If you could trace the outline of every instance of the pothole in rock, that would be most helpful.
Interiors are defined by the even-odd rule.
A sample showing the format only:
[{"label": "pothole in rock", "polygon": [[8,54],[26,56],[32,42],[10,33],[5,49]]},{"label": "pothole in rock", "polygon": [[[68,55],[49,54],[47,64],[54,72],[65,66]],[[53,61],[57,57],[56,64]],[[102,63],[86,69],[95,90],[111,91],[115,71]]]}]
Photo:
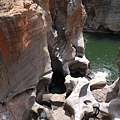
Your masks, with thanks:
[{"label": "pothole in rock", "polygon": [[65,81],[65,79],[62,73],[63,72],[58,71],[60,70],[57,70],[53,71],[53,73],[52,80],[49,86],[49,92],[55,94],[55,93],[58,94],[62,94],[66,92],[66,87],[64,83]]},{"label": "pothole in rock", "polygon": [[76,71],[71,71],[70,75],[75,78],[82,77],[86,76],[85,75],[85,74],[80,73],[82,72]]},{"label": "pothole in rock", "polygon": [[[70,74],[72,77],[76,78],[80,77],[84,77],[86,74],[86,69],[85,65],[78,63],[80,62],[75,62],[77,63],[74,63],[69,66]],[[82,66],[82,67],[81,68],[81,66]]]}]

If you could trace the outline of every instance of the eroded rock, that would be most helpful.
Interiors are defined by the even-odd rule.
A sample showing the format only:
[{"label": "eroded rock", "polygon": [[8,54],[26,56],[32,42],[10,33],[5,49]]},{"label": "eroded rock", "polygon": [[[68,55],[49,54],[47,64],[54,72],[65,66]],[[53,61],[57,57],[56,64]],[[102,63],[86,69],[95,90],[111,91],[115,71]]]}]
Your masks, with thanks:
[{"label": "eroded rock", "polygon": [[119,73],[119,77],[120,75],[120,47],[119,50],[117,57],[116,63],[118,67]]},{"label": "eroded rock", "polygon": [[[102,119],[106,117],[112,119],[119,118],[119,109],[117,108],[119,105],[119,78],[113,85],[104,87],[106,85],[105,78],[101,77],[92,79],[91,77],[91,81],[82,76],[71,77],[70,73],[80,73],[85,75],[89,69],[89,61],[86,59],[85,54],[84,38],[83,37],[82,30],[86,17],[86,13],[81,0],[25,0],[17,1],[3,0],[0,4],[0,84],[0,119],[20,120],[37,119],[44,119],[54,120],[60,119],[73,120],[75,116],[75,120],[79,120],[84,118],[87,119],[96,115],[98,119]],[[59,80],[63,86],[65,81],[66,87],[63,94],[52,94],[48,88],[48,87],[59,83],[57,80]],[[52,81],[53,74],[52,71],[60,71],[62,78],[66,77],[66,81],[58,79]],[[104,94],[103,101],[100,101],[96,98],[103,96]],[[117,62],[119,68],[119,56]],[[110,97],[109,93],[110,94],[115,96],[114,97]],[[100,114],[98,114],[98,110],[99,108]],[[63,113],[60,116],[59,112]],[[114,110],[110,111],[112,107]],[[99,92],[102,90],[104,92]],[[37,104],[35,100],[38,102]],[[97,114],[95,111],[97,110]]]},{"label": "eroded rock", "polygon": [[98,1],[100,0],[93,1],[95,0],[88,1],[90,0],[85,0],[84,3],[88,16],[85,23],[84,30],[87,31],[95,32],[110,33],[116,34],[117,32],[119,35],[120,27],[120,23],[119,25],[120,17],[120,13],[119,15],[120,7],[119,9],[120,3],[116,0],[112,1],[114,0],[104,0]]},{"label": "eroded rock", "polygon": [[[6,11],[5,9],[2,13],[0,11],[0,66],[0,103],[4,104],[9,107],[8,111],[11,111],[11,113],[14,117],[12,118],[8,113],[7,117],[11,120],[15,119],[20,120],[22,119],[22,116],[24,112],[27,108],[22,106],[27,106],[24,104],[28,104],[28,100],[27,100],[31,95],[27,93],[26,94],[23,92],[28,91],[31,89],[36,89],[36,85],[38,84],[38,81],[46,76],[46,74],[51,73],[52,68],[51,67],[51,62],[48,50],[47,41],[47,34],[51,29],[52,28],[47,26],[47,23],[51,24],[51,18],[49,12],[48,13],[49,10],[37,12],[38,5],[31,0],[31,1],[24,1],[20,0],[22,1],[10,1],[10,2],[13,6],[10,10]],[[7,9],[8,4],[9,6],[9,1],[3,1]],[[6,114],[5,112],[1,112],[1,116]],[[47,3],[46,9],[50,9]],[[22,93],[24,93],[24,100],[22,97]],[[50,81],[50,79],[48,79],[48,84]],[[4,108],[6,106],[2,106],[4,110]],[[18,110],[18,113],[14,113]],[[47,0],[45,4],[48,2]],[[11,104],[13,104],[12,108]],[[45,22],[48,21],[50,22]],[[15,97],[16,99],[13,98]]]}]

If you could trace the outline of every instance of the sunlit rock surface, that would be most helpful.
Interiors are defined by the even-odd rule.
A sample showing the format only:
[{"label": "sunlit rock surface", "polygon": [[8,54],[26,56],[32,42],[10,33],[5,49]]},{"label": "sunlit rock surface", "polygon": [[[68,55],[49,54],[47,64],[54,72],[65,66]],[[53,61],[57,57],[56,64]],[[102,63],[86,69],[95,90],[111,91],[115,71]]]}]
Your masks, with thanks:
[{"label": "sunlit rock surface", "polygon": [[[52,26],[54,31],[54,35],[56,38],[52,41],[48,41],[50,50],[51,57],[52,61],[53,69],[57,69],[61,71],[63,70],[64,74],[70,74],[69,66],[74,63],[75,57],[76,56],[80,57],[82,58],[85,54],[84,40],[82,32],[83,27],[85,19],[86,19],[86,13],[81,0],[74,0],[76,1],[70,0],[51,0],[50,3],[50,10],[52,18]],[[86,67],[83,69],[87,69],[87,67]],[[57,36],[56,36],[56,32],[57,32]],[[62,68],[60,67],[62,64]],[[86,62],[85,64],[87,64]]]},{"label": "sunlit rock surface", "polygon": [[[76,1],[58,0],[23,0],[19,1],[9,0],[2,0],[0,3],[0,84],[0,93],[1,113],[0,115],[1,119],[20,120],[25,116],[24,112],[28,113],[27,109],[29,109],[35,101],[35,96],[33,98],[33,92],[35,92],[35,95],[37,94],[36,100],[38,101],[42,99],[42,94],[47,90],[52,78],[52,70],[59,70],[64,74],[62,75],[70,74],[69,66],[74,63],[75,57],[77,56],[82,58],[85,54],[84,41],[82,33],[83,24],[86,17],[86,13],[84,8],[81,3],[81,0]],[[84,71],[88,70],[88,63],[82,63],[80,64],[85,64]],[[36,88],[37,85],[37,92],[34,91]],[[29,99],[31,101],[29,105],[28,103]],[[5,107],[7,109],[5,113],[4,111]],[[25,99],[21,98],[24,97]],[[18,102],[17,97],[19,100]],[[24,106],[25,108],[21,107]]]},{"label": "sunlit rock surface", "polygon": [[[90,73],[89,62],[85,55],[85,49],[84,40],[82,32],[83,27],[86,17],[87,16],[81,0],[23,0],[19,1],[9,0],[2,0],[0,3],[0,120],[27,120],[31,119],[36,120],[46,119],[53,120],[72,120],[87,119],[94,116],[98,119],[103,119],[108,118],[105,120],[120,118],[119,113],[119,109],[116,108],[119,106],[119,78],[110,86],[106,86],[106,80],[104,76],[94,77],[88,78],[87,74]],[[119,68],[119,53],[118,55],[117,64]],[[111,106],[115,109],[111,111]],[[53,87],[56,89],[49,89]],[[62,88],[64,90],[61,92]]]},{"label": "sunlit rock surface", "polygon": [[[120,103],[119,93],[120,87],[120,79],[118,78],[113,84],[109,86],[105,86],[105,80],[104,82],[104,86],[101,86],[101,82],[102,84],[104,77],[103,79],[99,78],[97,80],[98,84],[94,79],[90,81],[89,82],[86,78],[82,77],[84,78],[80,78],[77,80],[77,84],[78,85],[74,86],[74,89],[72,88],[73,91],[72,92],[68,98],[66,99],[66,103],[73,108],[75,115],[75,120],[91,119],[102,120],[116,120],[120,118],[120,111],[119,107]],[[71,82],[68,83],[74,85],[72,81],[74,80],[69,76],[65,78],[67,79],[66,80]],[[93,88],[93,82],[95,87],[96,84],[96,89],[94,86]],[[90,90],[93,89],[95,90]]]},{"label": "sunlit rock surface", "polygon": [[[51,73],[51,62],[48,50],[47,39],[47,34],[51,29],[50,24],[51,26],[51,19],[50,14],[48,9],[49,7],[48,3],[46,3],[50,1],[45,1],[46,6],[42,7],[37,5],[37,4],[32,1],[18,1],[14,2],[5,0],[7,1],[3,1],[4,5],[2,6],[6,7],[6,10],[1,10],[0,17],[0,104],[6,104],[2,106],[6,108],[9,107],[8,111],[11,112],[11,115],[8,114],[7,117],[11,120],[15,119],[16,120],[21,120],[24,112],[27,108],[29,108],[28,100],[31,96],[32,92],[31,93],[28,92],[34,89],[35,89],[39,79],[43,79],[46,74]],[[23,111],[22,106],[26,106]],[[17,107],[12,106],[11,108],[11,104],[13,104]],[[22,94],[24,94],[24,99],[22,98]],[[9,9],[10,5],[11,6],[13,7]],[[46,22],[49,21],[49,24]],[[2,112],[5,114],[7,113]]]}]

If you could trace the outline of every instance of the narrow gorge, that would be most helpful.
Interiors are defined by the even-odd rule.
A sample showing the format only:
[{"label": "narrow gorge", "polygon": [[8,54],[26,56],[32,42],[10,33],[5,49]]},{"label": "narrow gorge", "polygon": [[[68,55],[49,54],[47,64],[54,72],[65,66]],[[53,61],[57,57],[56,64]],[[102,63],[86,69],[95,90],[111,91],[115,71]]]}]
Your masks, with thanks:
[{"label": "narrow gorge", "polygon": [[[96,76],[91,72],[90,67],[90,61],[86,58],[85,49],[85,44],[83,34],[83,28],[85,28],[89,18],[84,7],[85,1],[79,0],[0,0],[0,120],[94,120],[116,120],[120,119],[119,98],[120,92],[120,81],[119,77],[112,85],[108,86],[106,80],[105,76]],[[120,72],[120,49],[119,51],[117,59],[117,65]],[[119,30],[115,28],[115,32],[118,32]]]}]

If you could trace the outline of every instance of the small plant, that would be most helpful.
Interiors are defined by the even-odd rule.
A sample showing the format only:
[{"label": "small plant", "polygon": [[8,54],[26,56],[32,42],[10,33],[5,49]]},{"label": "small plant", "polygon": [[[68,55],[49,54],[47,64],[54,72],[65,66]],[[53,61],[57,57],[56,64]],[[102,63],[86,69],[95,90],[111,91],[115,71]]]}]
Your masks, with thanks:
[{"label": "small plant", "polygon": [[37,14],[40,14],[45,13],[45,10],[39,6],[38,6],[36,10]]}]

